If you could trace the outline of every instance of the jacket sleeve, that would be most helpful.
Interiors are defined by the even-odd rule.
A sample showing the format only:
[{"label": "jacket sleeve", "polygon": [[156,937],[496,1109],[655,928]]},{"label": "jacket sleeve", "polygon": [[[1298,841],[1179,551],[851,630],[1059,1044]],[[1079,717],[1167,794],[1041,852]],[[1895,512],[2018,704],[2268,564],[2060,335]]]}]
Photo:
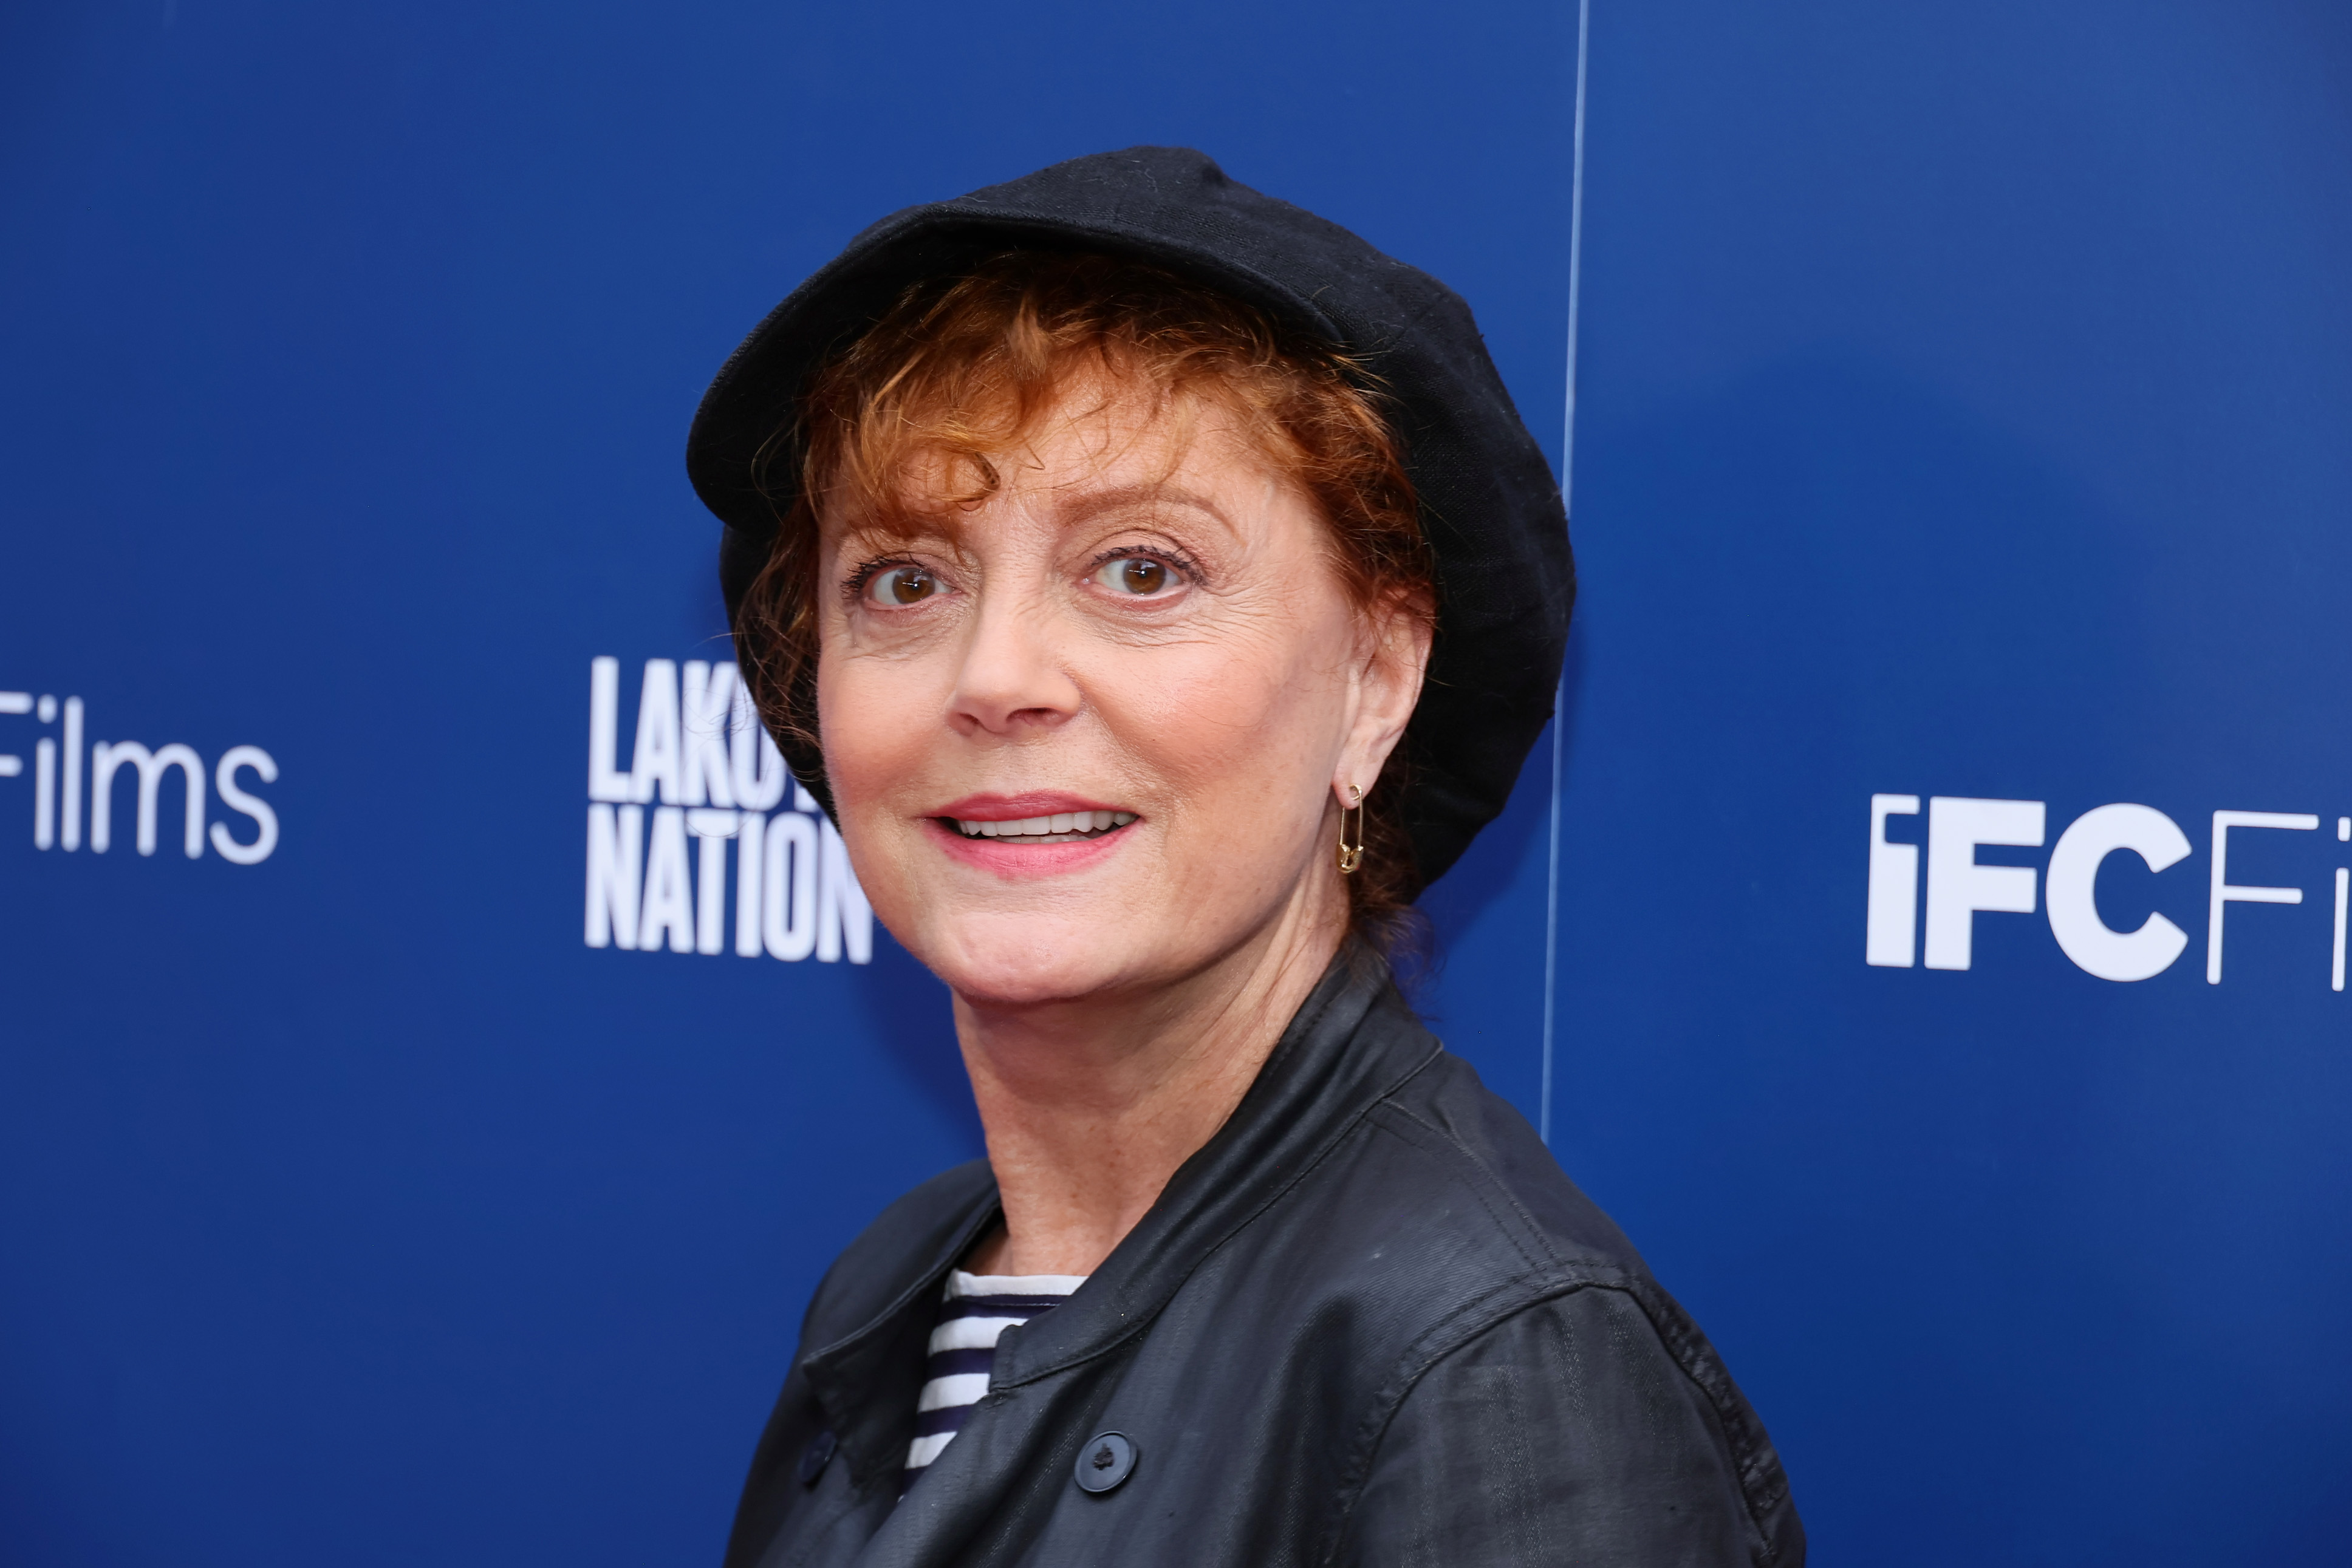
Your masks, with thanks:
[{"label": "jacket sleeve", "polygon": [[1375,1448],[1337,1558],[1349,1568],[1520,1568],[1564,1563],[1585,1568],[1801,1568],[1804,1541],[1769,1444],[1745,1465],[1733,1452],[1715,1402],[1668,1350],[1641,1303],[1622,1289],[1580,1288],[1527,1307],[1438,1357],[1414,1381]]}]

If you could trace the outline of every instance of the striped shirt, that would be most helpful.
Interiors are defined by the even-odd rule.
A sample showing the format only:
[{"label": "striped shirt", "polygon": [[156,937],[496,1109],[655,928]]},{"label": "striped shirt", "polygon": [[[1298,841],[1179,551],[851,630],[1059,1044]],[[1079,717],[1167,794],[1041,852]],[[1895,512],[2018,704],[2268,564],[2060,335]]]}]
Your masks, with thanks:
[{"label": "striped shirt", "polygon": [[1003,1332],[1058,1304],[1086,1281],[1084,1276],[978,1276],[958,1270],[949,1274],[939,1318],[929,1342],[925,1382],[919,1396],[914,1437],[908,1452],[902,1491],[939,1456],[989,1387],[996,1344]]}]

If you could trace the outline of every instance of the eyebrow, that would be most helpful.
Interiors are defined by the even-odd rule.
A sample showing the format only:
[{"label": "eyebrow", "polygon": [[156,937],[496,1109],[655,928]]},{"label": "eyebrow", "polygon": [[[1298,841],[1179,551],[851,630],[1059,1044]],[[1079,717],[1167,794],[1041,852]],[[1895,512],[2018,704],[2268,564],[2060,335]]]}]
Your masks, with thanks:
[{"label": "eyebrow", "polygon": [[1180,485],[1159,482],[1121,486],[1073,497],[1066,507],[1057,509],[1056,520],[1066,527],[1079,525],[1119,510],[1150,508],[1171,505],[1204,515],[1233,537],[1240,533],[1234,520],[1212,498]]},{"label": "eyebrow", "polygon": [[[1055,522],[1062,528],[1073,528],[1121,510],[1144,510],[1171,506],[1206,517],[1233,539],[1241,535],[1233,518],[1209,497],[1182,486],[1165,482],[1139,482],[1077,495],[1055,507]],[[853,552],[874,546],[906,548],[935,541],[951,549],[961,549],[960,509],[950,506],[919,510],[896,508],[878,516],[869,516],[843,529],[840,547]]]}]

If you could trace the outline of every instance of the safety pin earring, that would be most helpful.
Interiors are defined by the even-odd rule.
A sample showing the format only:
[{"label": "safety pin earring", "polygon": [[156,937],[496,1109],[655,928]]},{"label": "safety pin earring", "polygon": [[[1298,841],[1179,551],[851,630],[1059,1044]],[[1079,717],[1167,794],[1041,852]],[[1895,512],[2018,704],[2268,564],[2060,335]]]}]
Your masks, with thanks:
[{"label": "safety pin earring", "polygon": [[[1338,867],[1342,874],[1352,874],[1360,868],[1364,852],[1362,792],[1360,788],[1350,784],[1351,806],[1343,808],[1337,857]],[[1349,842],[1348,816],[1350,810],[1355,815],[1355,842]]]}]

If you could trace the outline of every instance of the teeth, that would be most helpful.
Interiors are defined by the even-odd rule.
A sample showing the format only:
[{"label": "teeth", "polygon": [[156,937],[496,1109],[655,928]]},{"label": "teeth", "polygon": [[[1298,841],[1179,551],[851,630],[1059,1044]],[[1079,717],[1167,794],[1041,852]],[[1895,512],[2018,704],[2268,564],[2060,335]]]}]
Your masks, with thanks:
[{"label": "teeth", "polygon": [[956,826],[966,838],[1017,839],[1035,842],[1061,842],[1080,841],[1136,821],[1136,814],[1125,811],[1087,810],[1012,821],[956,820]]}]

